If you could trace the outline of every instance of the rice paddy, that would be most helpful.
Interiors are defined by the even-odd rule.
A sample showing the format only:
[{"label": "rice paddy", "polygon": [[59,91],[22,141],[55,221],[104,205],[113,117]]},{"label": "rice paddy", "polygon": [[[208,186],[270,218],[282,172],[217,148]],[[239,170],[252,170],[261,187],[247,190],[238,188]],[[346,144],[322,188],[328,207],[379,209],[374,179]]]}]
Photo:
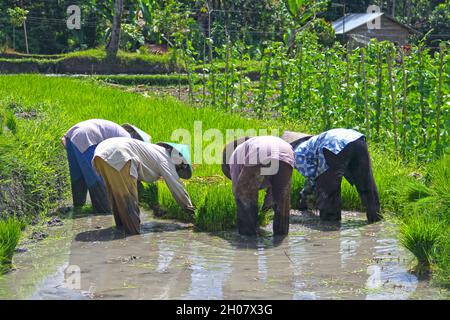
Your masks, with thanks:
[{"label": "rice paddy", "polygon": [[[6,200],[12,209],[2,214],[27,217],[44,213],[69,196],[68,170],[64,150],[59,142],[60,138],[70,126],[80,121],[92,118],[103,118],[119,123],[130,122],[152,135],[152,142],[173,141],[172,133],[177,129],[184,128],[191,134],[192,142],[209,129],[217,129],[225,135],[227,129],[266,129],[268,133],[281,134],[286,129],[308,132],[306,124],[272,119],[259,120],[248,116],[207,108],[193,107],[180,102],[173,98],[144,97],[134,93],[121,91],[100,83],[82,79],[47,77],[36,75],[0,75],[0,185],[15,181],[19,195]],[[145,184],[140,195],[143,202],[158,210],[167,212],[167,217],[193,222],[199,231],[221,231],[235,226],[235,205],[230,182],[223,176],[219,164],[198,163],[194,165],[194,177],[188,181],[183,181],[196,209],[195,217],[187,217],[175,202],[163,181],[152,184]],[[439,202],[439,206],[433,206],[433,215],[438,214],[439,218],[448,217],[448,158],[431,166],[423,181],[409,176],[413,173],[426,171],[413,162],[407,164],[392,155],[389,150],[381,150],[376,145],[369,142],[376,180],[384,212],[399,211],[403,217],[408,210],[408,204],[417,202],[416,206],[425,202],[414,200],[432,197]],[[439,225],[439,233],[432,230],[424,236],[416,227],[422,228],[423,223],[415,223],[413,214],[410,220],[403,218],[404,224],[401,229],[404,245],[414,253],[414,245],[423,240],[418,235],[428,237],[427,246],[417,251],[418,261],[428,261],[442,280],[448,277],[448,241],[442,235],[445,226],[448,233],[448,221]],[[344,209],[363,209],[355,188],[344,182],[342,187],[343,205]],[[298,201],[298,194],[303,184],[303,177],[295,171],[293,178],[292,203],[294,209]],[[260,224],[267,224],[271,213],[260,213]],[[201,134],[197,133],[198,121],[201,121]],[[410,186],[414,192],[405,192]],[[259,201],[263,201],[263,194],[260,194]]]}]

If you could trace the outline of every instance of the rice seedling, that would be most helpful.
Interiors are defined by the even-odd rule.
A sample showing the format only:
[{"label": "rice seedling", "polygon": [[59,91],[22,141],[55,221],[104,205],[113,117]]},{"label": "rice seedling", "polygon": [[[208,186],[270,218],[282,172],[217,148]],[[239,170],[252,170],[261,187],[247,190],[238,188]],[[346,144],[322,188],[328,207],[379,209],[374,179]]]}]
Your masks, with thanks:
[{"label": "rice seedling", "polygon": [[292,176],[291,193],[291,208],[294,209],[298,209],[299,204],[300,200],[300,193],[303,188],[305,178],[297,171],[294,168]]},{"label": "rice seedling", "polygon": [[428,269],[433,261],[433,253],[436,249],[436,245],[440,239],[442,228],[442,222],[439,221],[434,217],[432,215],[416,212],[407,217],[400,225],[400,243],[406,248],[417,258],[418,263],[417,268],[417,272],[421,273]]},{"label": "rice seedling", "polygon": [[21,233],[21,223],[15,218],[7,218],[9,219],[0,220],[0,274],[8,271],[11,267],[13,254],[16,247],[19,241]]}]

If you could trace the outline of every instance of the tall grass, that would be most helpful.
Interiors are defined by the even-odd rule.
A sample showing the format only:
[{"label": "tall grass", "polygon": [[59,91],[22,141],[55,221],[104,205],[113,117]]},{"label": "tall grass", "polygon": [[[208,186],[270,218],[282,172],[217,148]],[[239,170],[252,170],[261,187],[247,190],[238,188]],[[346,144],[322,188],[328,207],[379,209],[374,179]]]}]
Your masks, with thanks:
[{"label": "tall grass", "polygon": [[13,218],[9,218],[5,220],[0,220],[0,274],[8,271],[11,267],[13,254],[16,247],[19,241],[21,233],[21,223],[17,219]]},{"label": "tall grass", "polygon": [[449,182],[450,178],[450,155],[444,155],[441,159],[429,165],[424,176],[420,178],[407,177],[400,181],[396,187],[396,201],[399,205],[398,207],[401,221],[400,226],[400,240],[403,246],[413,253],[417,260],[416,268],[418,272],[433,271],[437,282],[446,286],[450,286],[450,196]]}]

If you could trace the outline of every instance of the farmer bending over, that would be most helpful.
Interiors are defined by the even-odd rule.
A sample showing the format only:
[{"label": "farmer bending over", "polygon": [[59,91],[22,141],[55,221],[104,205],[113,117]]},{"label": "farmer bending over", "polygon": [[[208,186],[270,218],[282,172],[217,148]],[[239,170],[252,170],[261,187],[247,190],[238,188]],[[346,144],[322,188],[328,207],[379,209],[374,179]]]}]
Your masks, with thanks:
[{"label": "farmer bending over", "polygon": [[232,188],[237,208],[237,221],[239,233],[245,235],[256,235],[258,224],[258,190],[268,188],[266,198],[271,197],[270,205],[274,210],[273,231],[275,235],[286,235],[289,230],[290,195],[291,183],[291,178],[294,162],[293,150],[290,144],[277,137],[269,136],[250,137],[244,137],[236,140],[226,145],[223,151],[223,159],[222,170],[225,175],[232,180]]},{"label": "farmer bending over", "polygon": [[66,149],[69,166],[73,203],[74,208],[83,206],[86,202],[87,191],[89,190],[92,205],[95,211],[101,213],[111,212],[103,182],[93,168],[91,162],[96,148],[99,143],[109,138],[116,137],[132,137],[137,139],[150,141],[150,137],[145,133],[137,128],[129,124],[125,124],[121,126],[111,121],[99,119],[91,119],[77,124],[70,128],[63,137],[61,142]]},{"label": "farmer bending over", "polygon": [[140,221],[138,201],[137,181],[155,182],[162,176],[178,204],[193,216],[194,209],[189,196],[179,178],[189,179],[192,175],[192,168],[190,162],[189,146],[169,143],[152,144],[128,138],[111,138],[99,144],[94,154],[93,165],[105,182],[108,197],[111,203],[115,222],[117,227],[123,227],[127,234],[140,234]]},{"label": "farmer bending over", "polygon": [[346,178],[350,184],[355,185],[362,201],[366,209],[368,222],[374,222],[381,219],[379,197],[372,171],[371,161],[364,135],[354,130],[348,129],[333,129],[314,136],[286,131],[281,138],[293,145],[295,156],[295,167],[306,179],[305,186],[301,193],[300,210],[307,210],[306,196],[315,193],[317,197],[317,206],[320,212],[320,218],[324,220],[332,220],[337,221],[341,220],[341,185],[342,177]]}]

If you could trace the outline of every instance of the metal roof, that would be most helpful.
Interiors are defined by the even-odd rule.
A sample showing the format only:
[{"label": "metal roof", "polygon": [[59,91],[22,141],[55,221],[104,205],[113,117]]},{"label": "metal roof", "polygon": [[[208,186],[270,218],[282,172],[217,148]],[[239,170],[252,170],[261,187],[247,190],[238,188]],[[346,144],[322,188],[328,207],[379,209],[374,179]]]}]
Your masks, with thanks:
[{"label": "metal roof", "polygon": [[340,18],[332,23],[333,28],[336,34],[342,34],[348,32],[361,26],[385,14],[380,12],[378,13],[353,13],[347,14],[343,17]]}]

